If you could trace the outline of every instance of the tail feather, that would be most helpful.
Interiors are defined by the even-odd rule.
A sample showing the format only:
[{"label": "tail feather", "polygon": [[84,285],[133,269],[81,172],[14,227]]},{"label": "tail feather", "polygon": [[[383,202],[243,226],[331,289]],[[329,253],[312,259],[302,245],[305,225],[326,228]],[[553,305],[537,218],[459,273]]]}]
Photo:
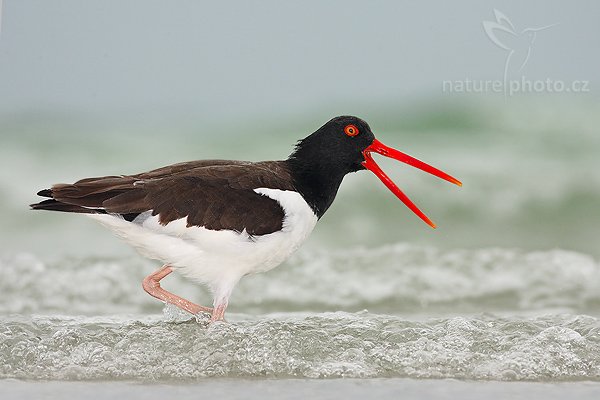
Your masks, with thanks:
[{"label": "tail feather", "polygon": [[81,180],[73,184],[54,184],[51,189],[45,189],[38,192],[39,196],[50,198],[51,199],[30,205],[31,209],[80,213],[107,213],[104,209],[103,203],[107,200],[124,193],[133,186],[135,179],[128,177],[111,177],[91,178]]},{"label": "tail feather", "polygon": [[[99,178],[89,178],[79,181],[74,184],[59,184],[53,185],[51,189],[45,189],[36,193],[40,196],[49,198],[38,203],[30,204],[31,210],[41,210],[88,214],[108,214],[103,205],[105,201],[127,192],[127,189],[132,187],[135,179],[127,177],[116,177],[111,176]],[[139,213],[134,213],[136,212],[123,215],[128,220],[133,220]]]},{"label": "tail feather", "polygon": [[87,208],[76,205],[71,204],[63,203],[54,199],[49,199],[41,202],[30,205],[31,209],[36,210],[58,211],[65,212],[77,213],[98,214],[106,214],[106,211],[102,209]]},{"label": "tail feather", "polygon": [[37,195],[44,197],[53,198],[52,189],[45,189],[38,192]]}]

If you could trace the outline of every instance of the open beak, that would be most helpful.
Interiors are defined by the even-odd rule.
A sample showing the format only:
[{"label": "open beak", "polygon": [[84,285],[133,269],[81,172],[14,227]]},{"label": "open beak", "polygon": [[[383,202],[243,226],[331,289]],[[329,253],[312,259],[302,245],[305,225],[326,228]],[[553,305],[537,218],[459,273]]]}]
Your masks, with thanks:
[{"label": "open beak", "polygon": [[362,151],[365,159],[362,163],[363,166],[373,172],[386,186],[392,192],[410,209],[425,222],[433,228],[437,226],[408,198],[384,172],[375,162],[372,157],[371,152],[375,152],[384,156],[398,160],[420,169],[462,187],[461,182],[455,178],[413,157],[385,145],[375,138],[372,144]]}]

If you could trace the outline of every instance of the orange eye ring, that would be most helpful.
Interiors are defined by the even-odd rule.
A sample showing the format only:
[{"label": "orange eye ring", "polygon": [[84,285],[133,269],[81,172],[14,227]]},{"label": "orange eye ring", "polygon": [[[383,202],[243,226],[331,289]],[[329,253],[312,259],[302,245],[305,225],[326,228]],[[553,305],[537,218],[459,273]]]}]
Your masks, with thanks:
[{"label": "orange eye ring", "polygon": [[358,128],[354,125],[352,124],[350,124],[344,127],[344,133],[348,136],[356,136],[359,132]]}]

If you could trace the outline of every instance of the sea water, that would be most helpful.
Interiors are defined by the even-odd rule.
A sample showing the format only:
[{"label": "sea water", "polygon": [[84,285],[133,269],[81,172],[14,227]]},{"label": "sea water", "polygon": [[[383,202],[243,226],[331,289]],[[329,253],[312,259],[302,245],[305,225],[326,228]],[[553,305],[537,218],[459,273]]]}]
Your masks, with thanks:
[{"label": "sea water", "polygon": [[[313,236],[290,260],[271,272],[244,278],[232,295],[226,322],[209,326],[205,317],[194,319],[144,294],[140,280],[161,265],[139,257],[101,228],[82,216],[27,211],[27,204],[36,201],[35,192],[53,183],[89,176],[139,172],[173,162],[197,158],[278,159],[290,152],[293,141],[307,133],[276,124],[255,133],[256,143],[232,127],[233,134],[213,137],[188,125],[169,127],[171,148],[161,142],[162,127],[108,129],[85,122],[49,120],[42,116],[3,120],[0,222],[0,390],[16,399],[51,391],[67,396],[94,391],[100,399],[123,394],[135,398],[177,392],[187,396],[237,393],[237,397],[263,398],[318,392],[324,397],[355,397],[371,393],[470,398],[527,388],[535,399],[563,395],[598,398],[600,388],[600,248],[599,237],[600,171],[598,167],[600,114],[592,104],[525,106],[519,107],[474,105],[464,109],[438,108],[396,119],[385,113],[367,118],[379,139],[457,176],[465,183],[461,189],[395,162],[377,159],[390,175],[440,227],[434,232],[408,211],[367,171],[348,176],[331,210],[321,219]],[[198,303],[210,305],[210,294],[204,289],[175,275],[164,280],[164,287]],[[240,146],[235,150],[226,145],[234,141]]]}]

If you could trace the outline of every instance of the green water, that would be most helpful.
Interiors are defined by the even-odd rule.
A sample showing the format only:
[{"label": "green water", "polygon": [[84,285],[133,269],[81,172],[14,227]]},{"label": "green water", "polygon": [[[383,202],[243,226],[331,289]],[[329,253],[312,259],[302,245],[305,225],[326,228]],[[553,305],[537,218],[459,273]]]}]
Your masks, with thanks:
[{"label": "green water", "polygon": [[[372,383],[378,391],[414,389],[422,395],[428,386],[411,379],[465,379],[471,381],[504,381],[571,382],[568,391],[590,397],[597,387],[573,382],[600,380],[600,294],[599,237],[600,171],[598,167],[600,114],[596,102],[547,103],[516,101],[509,103],[435,104],[366,109],[364,115],[380,140],[432,164],[463,180],[462,189],[394,161],[377,159],[392,178],[439,226],[433,231],[394,198],[371,173],[363,172],[346,177],[332,209],[324,216],[306,245],[291,259],[273,272],[244,278],[230,299],[230,323],[209,327],[162,305],[142,292],[139,282],[157,266],[141,258],[109,233],[82,216],[28,211],[27,204],[36,201],[35,192],[57,182],[70,182],[83,177],[138,172],[180,161],[205,158],[278,159],[286,157],[295,142],[325,122],[322,118],[304,114],[276,120],[220,121],[173,120],[159,123],[111,125],[94,118],[40,115],[5,116],[0,122],[2,135],[0,181],[0,261],[2,301],[0,305],[0,378],[38,380],[86,380],[114,382],[105,389],[135,394],[130,382],[196,383],[215,377],[230,379],[230,388],[241,388],[247,378],[271,378],[281,385],[289,378],[390,378]],[[175,275],[165,282],[168,288],[197,302],[208,303],[211,296],[203,289]],[[6,390],[37,391],[37,384],[22,387],[3,380]],[[494,390],[470,382],[456,393]],[[340,390],[349,398],[355,393],[351,383],[337,389],[323,388],[326,394]],[[547,386],[531,387],[543,399]],[[453,386],[446,381],[435,381],[442,391]],[[302,379],[303,390],[310,390],[312,383]],[[119,387],[114,380],[129,381]]]},{"label": "green water", "polygon": [[[361,172],[346,177],[336,201],[318,226],[309,245],[357,246],[407,241],[447,248],[514,247],[536,250],[559,248],[600,256],[599,234],[600,172],[597,159],[600,152],[600,115],[597,102],[581,101],[550,103],[512,99],[510,103],[495,102],[465,103],[461,107],[440,102],[421,106],[376,107],[366,109],[364,115],[379,139],[449,172],[463,181],[464,187],[458,188],[393,160],[377,159],[397,183],[440,227],[434,233],[391,195],[371,173]],[[4,250],[31,250],[30,240],[37,241],[35,249],[53,252],[65,242],[82,244],[68,249],[83,247],[88,255],[91,247],[85,245],[92,235],[100,254],[106,252],[108,236],[82,219],[69,216],[28,212],[26,205],[36,200],[35,192],[56,182],[70,182],[81,177],[138,172],[180,161],[207,158],[259,160],[284,158],[291,152],[293,144],[326,121],[320,118],[303,115],[267,122],[258,118],[246,121],[200,121],[175,119],[147,125],[107,125],[106,121],[32,114],[6,117],[0,121],[2,135],[0,183],[3,204],[0,215],[4,228],[0,234]],[[62,235],[48,238],[39,226],[54,226]]]}]

